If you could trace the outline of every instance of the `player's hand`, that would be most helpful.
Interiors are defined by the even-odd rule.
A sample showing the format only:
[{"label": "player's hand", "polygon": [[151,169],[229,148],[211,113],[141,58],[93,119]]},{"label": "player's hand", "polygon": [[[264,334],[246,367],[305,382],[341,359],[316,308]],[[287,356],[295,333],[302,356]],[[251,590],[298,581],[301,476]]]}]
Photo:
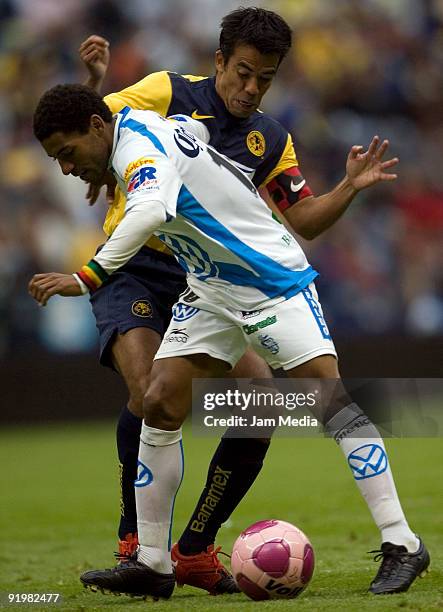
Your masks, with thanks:
[{"label": "player's hand", "polygon": [[[104,183],[106,186],[106,200],[109,206],[113,203],[115,197],[116,181],[114,176],[109,172],[106,177],[106,182]],[[88,186],[88,190],[86,196],[90,206],[94,205],[98,198],[103,184],[98,185],[90,183]]]},{"label": "player's hand", "polygon": [[101,189],[103,185],[98,185],[90,183],[88,185],[88,190],[86,196],[87,201],[88,199],[89,206],[91,206],[95,204],[100,194]]},{"label": "player's hand", "polygon": [[54,273],[43,273],[34,275],[28,286],[28,290],[30,294],[41,306],[45,306],[49,299],[52,295],[71,296],[78,296],[82,295],[82,291],[74,276],[68,274]]},{"label": "player's hand", "polygon": [[374,136],[366,152],[363,146],[353,145],[347,159],[346,170],[348,179],[352,185],[356,190],[360,190],[382,181],[392,181],[397,178],[397,174],[385,171],[399,164],[399,159],[395,157],[385,161],[382,160],[389,146],[389,140],[384,140],[380,145],[380,140],[378,136]]},{"label": "player's hand", "polygon": [[91,35],[79,46],[79,54],[89,73],[90,78],[89,85],[95,88],[95,84],[100,85],[106,74],[109,64],[110,59],[109,42],[100,36],[96,35]]}]

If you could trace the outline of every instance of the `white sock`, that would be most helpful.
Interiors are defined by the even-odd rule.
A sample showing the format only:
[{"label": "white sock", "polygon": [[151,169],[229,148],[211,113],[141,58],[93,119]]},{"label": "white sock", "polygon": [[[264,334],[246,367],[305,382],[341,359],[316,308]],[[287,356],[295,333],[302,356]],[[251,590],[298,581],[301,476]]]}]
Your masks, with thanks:
[{"label": "white sock", "polygon": [[150,427],[143,422],[140,440],[138,463],[138,476],[135,482],[135,490],[139,546],[137,560],[160,573],[171,573],[172,569],[170,556],[172,519],[175,497],[183,477],[183,457],[181,429],[174,431],[165,431]]},{"label": "white sock", "polygon": [[333,436],[345,455],[357,485],[361,492],[381,533],[382,542],[390,542],[397,545],[404,545],[409,552],[416,552],[419,547],[419,540],[409,527],[400,504],[383,440],[375,426],[356,404],[352,403],[337,413],[326,425],[327,432]]}]

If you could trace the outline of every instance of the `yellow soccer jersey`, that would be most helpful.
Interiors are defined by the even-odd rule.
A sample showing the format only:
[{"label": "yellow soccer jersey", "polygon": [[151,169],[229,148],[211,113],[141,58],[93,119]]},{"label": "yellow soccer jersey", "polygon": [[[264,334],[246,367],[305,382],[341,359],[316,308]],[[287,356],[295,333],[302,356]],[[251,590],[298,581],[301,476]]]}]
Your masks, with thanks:
[{"label": "yellow soccer jersey", "polygon": [[[298,165],[291,137],[279,123],[267,115],[258,111],[246,119],[237,119],[229,114],[222,100],[218,95],[215,88],[215,77],[183,76],[172,72],[162,71],[149,75],[137,83],[117,93],[107,95],[104,100],[114,114],[126,106],[139,110],[153,110],[164,116],[184,114],[204,122],[210,134],[210,144],[219,151],[234,161],[251,179],[257,187],[263,187],[284,171]],[[125,197],[117,190],[115,200],[110,207],[104,223],[104,232],[110,236],[123,217],[125,210]],[[156,239],[151,239],[147,245],[162,250],[166,248]]]}]

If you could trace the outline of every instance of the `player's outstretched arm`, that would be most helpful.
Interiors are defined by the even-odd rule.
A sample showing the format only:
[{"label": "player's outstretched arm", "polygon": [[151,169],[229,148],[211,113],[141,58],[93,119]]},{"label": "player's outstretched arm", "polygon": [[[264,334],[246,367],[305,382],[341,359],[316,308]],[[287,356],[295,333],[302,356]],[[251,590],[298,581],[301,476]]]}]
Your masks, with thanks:
[{"label": "player's outstretched arm", "polygon": [[109,64],[110,59],[109,42],[101,36],[95,35],[91,35],[79,46],[79,54],[88,71],[88,77],[84,84],[90,87],[101,94],[101,89]]},{"label": "player's outstretched arm", "polygon": [[166,219],[166,210],[162,202],[153,200],[147,202],[140,196],[137,201],[125,216],[99,253],[78,272],[72,275],[56,273],[35,274],[28,286],[29,293],[40,305],[45,306],[50,297],[57,295],[68,297],[79,296],[89,291],[93,292],[116,270],[123,266],[134,254],[138,252],[152,234]]},{"label": "player's outstretched arm", "polygon": [[309,196],[299,200],[293,205],[284,210],[283,214],[293,230],[306,239],[313,239],[330,227],[340,218],[359,191],[381,182],[390,182],[396,180],[397,174],[388,171],[399,163],[397,156],[383,162],[383,159],[389,146],[389,141],[385,140],[380,144],[379,136],[374,136],[367,150],[359,145],[354,145],[349,152],[346,165],[346,176],[332,191],[320,196]]},{"label": "player's outstretched arm", "polygon": [[58,273],[44,273],[34,275],[28,286],[28,290],[30,294],[41,306],[45,306],[51,296],[57,295],[68,296],[81,296],[84,292],[79,283],[73,275]]}]

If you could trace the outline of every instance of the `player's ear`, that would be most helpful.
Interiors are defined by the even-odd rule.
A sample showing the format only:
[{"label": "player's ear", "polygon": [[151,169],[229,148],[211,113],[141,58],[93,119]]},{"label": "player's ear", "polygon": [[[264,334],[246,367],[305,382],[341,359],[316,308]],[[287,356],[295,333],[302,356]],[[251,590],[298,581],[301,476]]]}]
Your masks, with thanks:
[{"label": "player's ear", "polygon": [[223,71],[225,66],[225,63],[223,55],[221,50],[219,48],[215,53],[215,65],[216,71]]},{"label": "player's ear", "polygon": [[93,114],[90,119],[90,128],[100,134],[103,132],[104,128],[105,125],[103,120],[99,115],[95,114]]}]

